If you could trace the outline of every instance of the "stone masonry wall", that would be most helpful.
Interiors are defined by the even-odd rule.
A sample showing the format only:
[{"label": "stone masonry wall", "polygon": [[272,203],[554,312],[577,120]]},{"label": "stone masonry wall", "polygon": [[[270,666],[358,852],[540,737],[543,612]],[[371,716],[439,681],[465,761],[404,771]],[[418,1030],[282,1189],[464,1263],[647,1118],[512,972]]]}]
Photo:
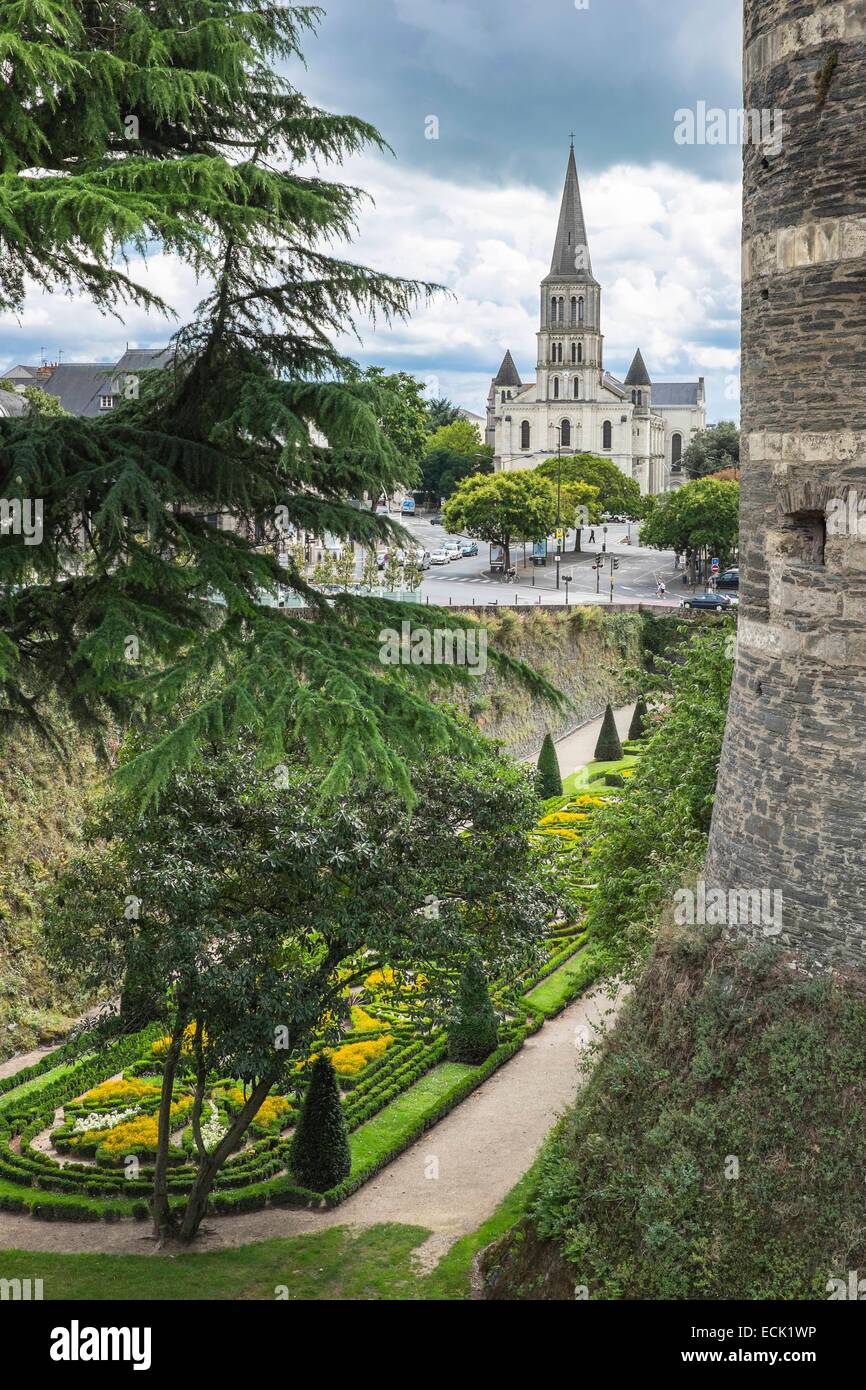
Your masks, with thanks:
[{"label": "stone masonry wall", "polygon": [[[866,798],[863,771],[866,701],[866,0],[816,4],[811,0],[745,0],[745,109],[783,111],[783,139],[779,153],[750,144],[744,151],[741,583],[737,662],[707,863],[707,882],[717,887],[780,890],[783,896],[782,943],[795,948],[806,968],[866,963]],[[761,936],[763,927],[753,924],[738,931]]]}]

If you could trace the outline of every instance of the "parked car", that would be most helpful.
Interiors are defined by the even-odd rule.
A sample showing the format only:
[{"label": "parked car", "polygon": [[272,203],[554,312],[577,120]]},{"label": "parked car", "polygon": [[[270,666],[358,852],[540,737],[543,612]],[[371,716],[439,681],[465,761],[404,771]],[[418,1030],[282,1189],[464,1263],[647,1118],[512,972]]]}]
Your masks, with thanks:
[{"label": "parked car", "polygon": [[450,555],[443,547],[439,547],[431,552],[430,558],[430,562],[432,566],[446,565],[449,563]]},{"label": "parked car", "polygon": [[401,505],[401,512],[404,514],[414,514],[416,510],[416,504],[413,498],[405,498]]},{"label": "parked car", "polygon": [[430,567],[431,560],[430,553],[426,549],[418,548],[415,553],[414,558],[415,562],[423,571]]},{"label": "parked car", "polygon": [[436,512],[429,519],[430,525],[443,525],[443,518],[441,512]]},{"label": "parked car", "polygon": [[738,590],[739,584],[739,567],[732,567],[719,575],[716,580],[716,587],[720,590]]},{"label": "parked car", "polygon": [[729,595],[708,591],[681,600],[680,607],[686,609],[694,608],[708,610],[728,610],[735,606],[735,602]]},{"label": "parked car", "polygon": [[461,550],[461,556],[464,558],[469,558],[477,556],[479,552],[478,545],[473,540],[462,544],[460,548]]},{"label": "parked car", "polygon": [[461,544],[455,541],[449,541],[444,544],[443,548],[448,553],[448,557],[451,561],[462,558],[462,548]]}]

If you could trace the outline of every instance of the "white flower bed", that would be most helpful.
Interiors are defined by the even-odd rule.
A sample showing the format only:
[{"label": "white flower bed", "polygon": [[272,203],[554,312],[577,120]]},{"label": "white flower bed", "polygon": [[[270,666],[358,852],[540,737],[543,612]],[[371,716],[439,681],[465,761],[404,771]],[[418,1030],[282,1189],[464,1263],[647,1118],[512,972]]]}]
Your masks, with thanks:
[{"label": "white flower bed", "polygon": [[75,1121],[72,1131],[73,1134],[82,1134],[97,1130],[105,1130],[113,1128],[136,1115],[140,1112],[141,1106],[135,1106],[121,1111],[115,1110],[107,1112],[93,1112]]},{"label": "white flower bed", "polygon": [[212,1151],[222,1139],[227,1131],[220,1119],[218,1107],[214,1102],[210,1100],[209,1105],[210,1116],[201,1127],[202,1141],[207,1151]]}]

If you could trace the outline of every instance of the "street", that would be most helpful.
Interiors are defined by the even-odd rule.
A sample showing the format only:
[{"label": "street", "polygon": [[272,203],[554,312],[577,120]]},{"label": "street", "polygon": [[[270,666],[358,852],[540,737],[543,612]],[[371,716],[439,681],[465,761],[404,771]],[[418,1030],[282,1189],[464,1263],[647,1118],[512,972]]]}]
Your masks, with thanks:
[{"label": "street", "polygon": [[[523,542],[512,546],[512,562],[517,572],[517,581],[510,583],[488,573],[490,547],[479,541],[479,556],[449,562],[447,566],[433,567],[425,571],[420,599],[442,606],[499,603],[566,603],[565,575],[574,575],[567,591],[569,604],[610,603],[611,557],[619,559],[619,567],[614,576],[614,602],[625,603],[677,604],[687,591],[682,582],[682,572],[674,569],[674,554],[626,543],[630,529],[633,542],[639,532],[636,524],[609,524],[606,539],[607,549],[596,593],[597,575],[593,568],[596,553],[601,553],[605,535],[601,527],[594,528],[596,544],[589,546],[590,527],[582,530],[582,553],[567,552],[562,556],[560,589],[556,589],[556,564],[550,553],[546,567],[532,565],[530,543],[525,564]],[[432,525],[428,516],[399,517],[418,545],[431,552],[448,539],[463,540],[447,532],[444,527]],[[664,600],[657,599],[657,578],[663,578],[668,590]],[[572,530],[567,543],[575,544]]]}]

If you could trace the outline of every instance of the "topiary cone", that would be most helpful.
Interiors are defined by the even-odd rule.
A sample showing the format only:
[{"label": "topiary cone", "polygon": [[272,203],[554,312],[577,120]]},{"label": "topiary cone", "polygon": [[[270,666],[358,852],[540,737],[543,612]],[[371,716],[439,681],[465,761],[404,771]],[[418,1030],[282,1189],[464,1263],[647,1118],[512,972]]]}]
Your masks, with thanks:
[{"label": "topiary cone", "polygon": [[537,764],[539,779],[539,789],[542,799],[546,800],[564,794],[556,749],[550,733],[547,733],[542,744]]},{"label": "topiary cone", "polygon": [[637,702],[628,731],[628,739],[639,739],[644,737],[645,729],[645,723],[648,710],[646,701],[642,696]]},{"label": "topiary cone", "polygon": [[498,1023],[490,998],[487,982],[482,965],[477,956],[470,956],[463,969],[455,1012],[450,1021],[448,1031],[448,1055],[451,1060],[472,1065],[480,1065],[498,1046]]},{"label": "topiary cone", "polygon": [[290,1166],[297,1181],[313,1191],[324,1192],[342,1182],[350,1174],[351,1162],[348,1134],[336,1074],[329,1057],[321,1054],[313,1064],[312,1073],[292,1144]]},{"label": "topiary cone", "polygon": [[623,752],[615,721],[614,714],[609,702],[606,709],[594,756],[595,761],[617,761],[623,759]]}]

